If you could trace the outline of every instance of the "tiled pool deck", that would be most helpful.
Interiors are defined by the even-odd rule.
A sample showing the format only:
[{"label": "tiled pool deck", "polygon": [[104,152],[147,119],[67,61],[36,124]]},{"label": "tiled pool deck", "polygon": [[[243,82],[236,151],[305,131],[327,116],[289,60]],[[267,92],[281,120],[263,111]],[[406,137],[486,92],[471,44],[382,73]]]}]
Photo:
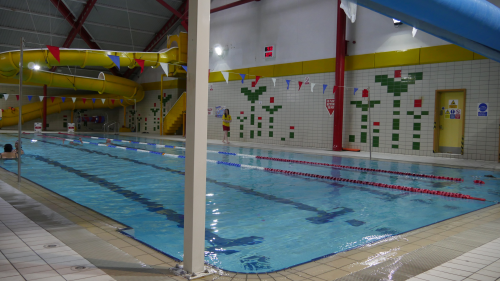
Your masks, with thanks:
[{"label": "tiled pool deck", "polygon": [[[27,180],[17,184],[17,176],[0,168],[0,281],[11,280],[86,280],[186,280],[168,271],[178,262],[116,231],[125,226]],[[227,272],[202,278],[206,280],[256,281],[263,280],[321,281],[338,280],[454,280],[497,280],[500,276],[500,205],[493,206],[381,241],[374,244],[288,269],[268,274],[240,274]],[[466,164],[469,168],[474,167],[493,170],[497,169],[498,163],[479,161],[469,161],[440,158],[435,159],[431,164],[448,165],[447,161]],[[378,159],[386,157],[398,161],[399,156],[383,155]],[[310,152],[292,148],[283,148],[295,152]],[[418,159],[423,162],[427,159]]]}]

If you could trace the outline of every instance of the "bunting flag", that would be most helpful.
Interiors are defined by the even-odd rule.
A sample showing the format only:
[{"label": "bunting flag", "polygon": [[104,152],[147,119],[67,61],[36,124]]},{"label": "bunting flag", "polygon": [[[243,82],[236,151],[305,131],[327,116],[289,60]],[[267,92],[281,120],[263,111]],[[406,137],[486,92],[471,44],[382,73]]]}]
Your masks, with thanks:
[{"label": "bunting flag", "polygon": [[120,58],[118,56],[112,55],[108,55],[108,56],[112,61],[118,69],[119,71],[120,69]]},{"label": "bunting flag", "polygon": [[59,47],[54,46],[46,45],[51,54],[53,55],[56,60],[60,63],[60,51]]},{"label": "bunting flag", "polygon": [[229,73],[230,72],[221,72],[221,73],[226,81],[226,83],[228,83]]},{"label": "bunting flag", "polygon": [[28,95],[28,98],[30,102],[32,98],[32,96]]},{"label": "bunting flag", "polygon": [[102,103],[105,104],[106,99],[101,99]]},{"label": "bunting flag", "polygon": [[299,87],[298,91],[300,91],[301,87],[303,83],[302,81],[298,81]]},{"label": "bunting flag", "polygon": [[311,83],[311,92],[313,92],[313,89],[315,85],[315,83]]},{"label": "bunting flag", "polygon": [[246,75],[247,74],[240,74],[241,78],[242,78],[241,83],[243,84],[244,83],[244,79]]},{"label": "bunting flag", "polygon": [[141,68],[141,74],[144,70],[144,63],[145,61],[141,59],[135,59],[135,60],[137,63]]},{"label": "bunting flag", "polygon": [[83,103],[85,104],[87,99],[86,98],[82,98]]},{"label": "bunting flag", "polygon": [[354,96],[356,92],[357,92],[358,88],[354,88]]},{"label": "bunting flag", "polygon": [[324,94],[327,87],[327,84],[324,84],[323,87],[323,94]]},{"label": "bunting flag", "polygon": [[413,27],[412,32],[412,37],[416,37],[415,36],[418,30],[417,28]]},{"label": "bunting flag", "polygon": [[256,86],[260,78],[260,76],[256,76],[255,85]]},{"label": "bunting flag", "polygon": [[16,98],[18,102],[19,100],[19,95],[16,95]]},{"label": "bunting flag", "polygon": [[6,100],[7,100],[10,94],[4,94],[5,101]]},{"label": "bunting flag", "polygon": [[187,72],[188,71],[187,66],[182,65],[182,68]]},{"label": "bunting flag", "polygon": [[115,99],[110,99],[112,103],[113,105],[115,101]]},{"label": "bunting flag", "polygon": [[120,99],[120,103],[123,104],[123,99]]},{"label": "bunting flag", "polygon": [[335,86],[334,85],[333,90],[334,95],[337,90],[337,86]]},{"label": "bunting flag", "polygon": [[286,80],[287,84],[287,90],[289,90],[290,81],[292,80]]},{"label": "bunting flag", "polygon": [[94,103],[95,105],[96,98],[92,98],[93,105]]},{"label": "bunting flag", "polygon": [[66,97],[61,97],[63,104],[65,101]]},{"label": "bunting flag", "polygon": [[74,103],[76,102],[76,97],[72,97],[73,104]]},{"label": "bunting flag", "polygon": [[55,98],[56,97],[50,97],[52,104],[54,102]]},{"label": "bunting flag", "polygon": [[42,102],[44,98],[44,96],[39,96],[40,102]]},{"label": "bunting flag", "polygon": [[160,63],[160,65],[167,76],[168,78],[169,70],[169,64],[167,63]]},{"label": "bunting flag", "polygon": [[208,79],[210,79],[210,69],[208,69]]},{"label": "bunting flag", "polygon": [[277,78],[272,78],[273,84],[275,88],[275,85]]}]

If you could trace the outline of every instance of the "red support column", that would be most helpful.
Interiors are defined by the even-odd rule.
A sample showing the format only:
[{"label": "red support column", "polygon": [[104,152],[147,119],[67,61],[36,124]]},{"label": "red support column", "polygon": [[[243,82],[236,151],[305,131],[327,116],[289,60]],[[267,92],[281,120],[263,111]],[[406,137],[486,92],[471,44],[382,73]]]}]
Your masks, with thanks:
[{"label": "red support column", "polygon": [[346,13],[340,8],[341,0],[338,0],[337,15],[337,26],[336,49],[336,59],[335,82],[337,89],[335,93],[334,125],[333,130],[333,151],[342,151],[343,131],[343,116],[344,94],[344,73],[346,46],[345,42],[346,24]]},{"label": "red support column", "polygon": [[42,118],[42,130],[45,131],[46,131],[47,123],[47,118],[46,120],[47,114],[47,85],[44,85],[43,88],[43,94],[44,98],[43,101]]}]

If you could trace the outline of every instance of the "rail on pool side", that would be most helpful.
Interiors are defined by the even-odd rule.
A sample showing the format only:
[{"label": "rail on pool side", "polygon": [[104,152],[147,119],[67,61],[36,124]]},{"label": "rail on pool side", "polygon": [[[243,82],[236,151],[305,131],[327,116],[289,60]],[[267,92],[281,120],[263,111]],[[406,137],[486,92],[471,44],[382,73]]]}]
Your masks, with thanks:
[{"label": "rail on pool side", "polygon": [[[427,178],[462,182],[464,181],[462,178],[458,178],[423,174],[412,173],[377,169],[349,166],[316,162],[303,161],[279,158],[260,156],[241,154],[226,152],[207,150],[207,153],[216,153],[235,156],[267,160],[301,164],[322,166],[339,168],[344,169],[359,170],[357,171],[372,172],[385,173],[408,176]],[[110,139],[111,141],[129,143],[155,146],[159,148],[164,148],[185,149],[184,147],[164,145],[160,144],[140,142],[124,140],[116,139]],[[95,139],[101,139],[105,140],[109,138],[87,136],[83,135],[79,135],[64,133],[58,133],[60,134],[73,136],[90,138]]]},{"label": "rail on pool side", "polygon": [[[386,184],[366,181],[348,179],[337,177],[306,173],[261,167],[241,164],[207,159],[207,162],[217,164],[252,169],[260,170],[288,175],[294,175],[310,177],[335,181],[360,184],[405,191],[410,192],[420,193],[464,199],[486,201],[485,199],[473,197],[472,196],[459,193],[438,191],[420,188],[416,188],[397,185]],[[108,145],[100,143],[86,142],[82,142],[88,144],[113,148],[143,152],[175,158],[184,158],[186,156],[170,154],[154,151],[144,150],[122,146]],[[80,142],[79,140],[69,139],[65,139],[57,137],[41,135],[43,137],[76,142]]]}]

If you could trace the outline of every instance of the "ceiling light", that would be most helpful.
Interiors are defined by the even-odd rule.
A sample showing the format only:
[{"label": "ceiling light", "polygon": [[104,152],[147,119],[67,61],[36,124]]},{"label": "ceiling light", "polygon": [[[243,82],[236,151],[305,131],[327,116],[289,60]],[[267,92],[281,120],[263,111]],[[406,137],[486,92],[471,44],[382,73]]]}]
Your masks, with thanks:
[{"label": "ceiling light", "polygon": [[216,46],[214,49],[215,53],[219,56],[221,56],[223,52],[223,50],[221,46]]},{"label": "ceiling light", "polygon": [[39,70],[40,69],[40,65],[35,64],[33,67],[34,70]]}]

